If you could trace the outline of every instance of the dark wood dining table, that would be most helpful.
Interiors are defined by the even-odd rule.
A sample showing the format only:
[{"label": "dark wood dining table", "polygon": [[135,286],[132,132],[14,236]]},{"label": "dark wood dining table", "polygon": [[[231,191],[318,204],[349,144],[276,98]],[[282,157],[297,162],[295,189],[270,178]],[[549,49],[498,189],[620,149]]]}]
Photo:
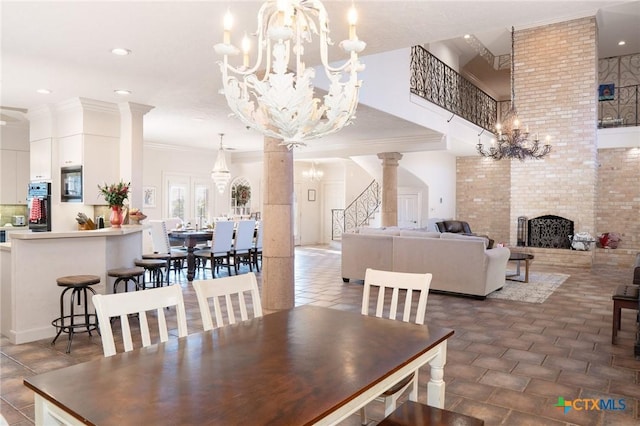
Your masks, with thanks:
[{"label": "dark wood dining table", "polygon": [[180,338],[172,338],[167,342],[25,378],[24,384],[35,392],[36,424],[51,424],[57,418],[72,424],[107,425],[233,425],[287,425],[334,424],[348,417],[400,380],[428,363],[431,373],[427,388],[428,404],[443,409],[445,393],[444,370],[447,339],[453,335],[453,330],[367,316],[358,313],[305,305],[236,324]]},{"label": "dark wood dining table", "polygon": [[209,231],[170,231],[169,236],[170,240],[179,241],[183,241],[185,246],[187,249],[187,278],[189,282],[193,281],[195,274],[195,248],[197,244],[208,241],[213,239],[213,230]]}]

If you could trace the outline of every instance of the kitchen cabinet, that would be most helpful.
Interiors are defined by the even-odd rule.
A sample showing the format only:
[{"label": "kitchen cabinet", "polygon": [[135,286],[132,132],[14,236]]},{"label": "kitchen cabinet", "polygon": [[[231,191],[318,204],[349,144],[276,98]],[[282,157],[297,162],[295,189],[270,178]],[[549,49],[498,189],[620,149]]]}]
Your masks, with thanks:
[{"label": "kitchen cabinet", "polygon": [[0,153],[0,163],[1,167],[0,176],[0,180],[1,184],[0,189],[0,204],[22,205],[26,205],[27,188],[29,181],[30,153],[26,151],[8,150],[2,150]]},{"label": "kitchen cabinet", "polygon": [[105,186],[103,185],[119,182],[119,138],[90,135],[84,135],[83,174],[83,186],[84,190],[83,199],[85,205],[103,205],[107,204],[103,197],[98,190],[98,185]]},{"label": "kitchen cabinet", "polygon": [[52,171],[52,142],[51,138],[46,138],[41,140],[31,141],[30,146],[30,181],[51,181]]},{"label": "kitchen cabinet", "polygon": [[83,135],[79,134],[61,138],[59,140],[59,163],[60,167],[80,166],[83,165],[83,152],[84,150]]},{"label": "kitchen cabinet", "polygon": [[85,205],[105,205],[104,199],[99,193],[98,186],[118,181],[119,138],[84,134],[79,134],[60,138],[58,142],[59,168],[77,168],[82,170],[82,188],[81,199]]}]

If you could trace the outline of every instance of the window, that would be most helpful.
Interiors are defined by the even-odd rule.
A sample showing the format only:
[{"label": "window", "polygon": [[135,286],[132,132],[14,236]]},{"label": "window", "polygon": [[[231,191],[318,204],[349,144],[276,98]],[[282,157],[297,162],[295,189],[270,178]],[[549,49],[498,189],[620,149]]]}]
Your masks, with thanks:
[{"label": "window", "polygon": [[211,221],[212,202],[212,192],[213,184],[211,180],[206,178],[195,178],[185,174],[168,174],[164,176],[166,192],[166,217],[173,218],[180,218],[183,222],[204,227]]},{"label": "window", "polygon": [[177,184],[170,184],[169,189],[169,217],[178,217],[184,220],[185,218],[185,209],[187,189],[185,185]]}]

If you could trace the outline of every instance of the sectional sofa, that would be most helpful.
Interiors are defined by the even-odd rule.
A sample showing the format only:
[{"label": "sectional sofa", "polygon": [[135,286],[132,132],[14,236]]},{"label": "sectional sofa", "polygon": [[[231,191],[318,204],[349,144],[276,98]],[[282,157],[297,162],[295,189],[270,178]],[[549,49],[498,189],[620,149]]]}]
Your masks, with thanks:
[{"label": "sectional sofa", "polygon": [[367,268],[404,272],[433,273],[430,290],[474,297],[483,299],[490,293],[504,287],[505,281],[506,267],[510,253],[509,248],[501,247],[486,249],[487,241],[481,237],[466,236],[450,233],[442,233],[400,229],[396,228],[361,228],[353,233],[342,234],[342,276],[344,281],[364,279]]}]

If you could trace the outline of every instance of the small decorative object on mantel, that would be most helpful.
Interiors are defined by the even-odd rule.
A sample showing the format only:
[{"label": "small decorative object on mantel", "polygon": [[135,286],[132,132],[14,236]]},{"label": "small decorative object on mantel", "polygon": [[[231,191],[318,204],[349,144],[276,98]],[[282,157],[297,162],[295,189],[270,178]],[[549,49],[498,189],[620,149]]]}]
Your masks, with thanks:
[{"label": "small decorative object on mantel", "polygon": [[573,250],[584,251],[590,251],[595,243],[596,240],[587,232],[579,232],[572,236],[569,236],[571,243],[571,247]]},{"label": "small decorative object on mantel", "polygon": [[616,249],[621,239],[620,234],[612,232],[613,233],[604,233],[599,236],[599,243],[601,248],[605,248]]},{"label": "small decorative object on mantel", "polygon": [[128,198],[130,183],[125,183],[121,181],[119,183],[103,186],[97,185],[100,191],[111,209],[110,223],[112,228],[120,228],[123,222],[123,214],[122,210],[124,203]]}]

